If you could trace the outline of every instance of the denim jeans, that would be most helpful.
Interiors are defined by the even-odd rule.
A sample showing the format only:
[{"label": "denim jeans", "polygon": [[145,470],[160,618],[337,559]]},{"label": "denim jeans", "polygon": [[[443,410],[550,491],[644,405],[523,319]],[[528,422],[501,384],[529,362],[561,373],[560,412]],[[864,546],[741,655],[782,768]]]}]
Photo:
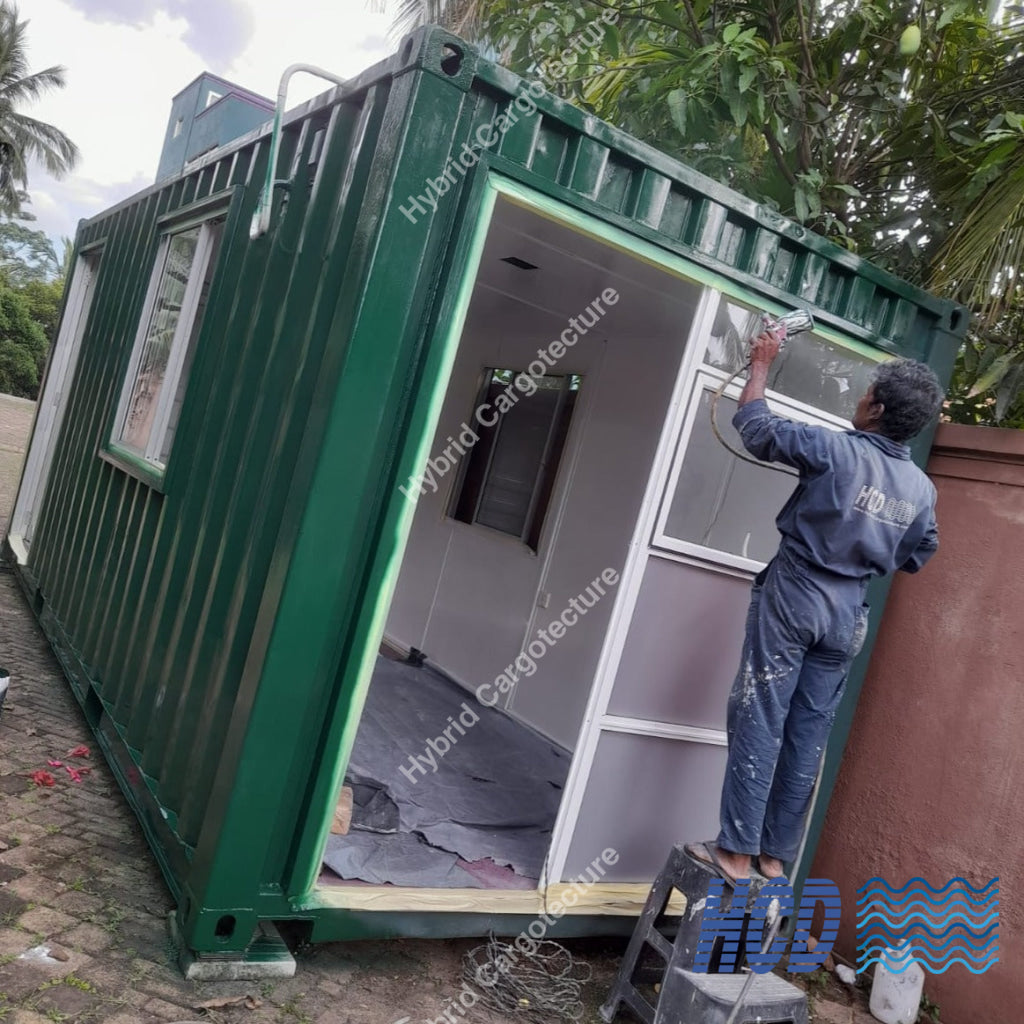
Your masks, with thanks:
[{"label": "denim jeans", "polygon": [[727,704],[728,759],[722,796],[718,845],[723,849],[744,854],[763,853],[791,864],[799,850],[803,822],[823,754],[852,660],[864,644],[869,606],[863,603],[864,582],[824,572],[788,551],[784,543],[777,556],[754,580],[740,667]]}]

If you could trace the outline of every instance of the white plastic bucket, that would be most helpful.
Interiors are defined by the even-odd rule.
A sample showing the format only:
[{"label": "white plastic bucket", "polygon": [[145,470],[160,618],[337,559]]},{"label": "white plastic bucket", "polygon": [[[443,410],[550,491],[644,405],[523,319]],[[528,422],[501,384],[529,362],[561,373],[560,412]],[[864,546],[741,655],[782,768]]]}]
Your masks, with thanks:
[{"label": "white plastic bucket", "polygon": [[880,960],[876,963],[869,1005],[870,1013],[884,1024],[915,1024],[918,1018],[925,974],[918,961],[910,961],[908,966],[900,973],[895,973],[887,968],[886,963],[901,967],[907,963],[906,947],[902,946],[897,950],[887,948]]}]

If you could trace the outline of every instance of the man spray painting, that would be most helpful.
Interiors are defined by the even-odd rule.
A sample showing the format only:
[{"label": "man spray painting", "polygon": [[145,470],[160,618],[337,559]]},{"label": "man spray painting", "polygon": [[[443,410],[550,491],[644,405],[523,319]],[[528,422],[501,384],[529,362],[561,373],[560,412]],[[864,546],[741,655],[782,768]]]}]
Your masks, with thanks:
[{"label": "man spray painting", "polygon": [[791,421],[771,413],[764,397],[770,367],[780,351],[781,333],[770,329],[753,340],[748,375],[733,422],[750,454],[763,461],[778,461],[799,470],[799,484],[776,519],[781,538],[777,555],[754,580],[739,671],[729,698],[727,726],[729,749],[717,841],[687,847],[689,854],[711,865],[728,882],[749,877],[752,868],[769,878],[780,878],[796,857],[819,764],[852,661],[864,643],[868,619],[864,595],[869,579],[897,571],[918,572],[938,548],[934,486],[912,460],[906,443],[934,420],[944,396],[936,376],[925,364],[905,359],[880,364],[854,415],[852,431],[841,432]]}]

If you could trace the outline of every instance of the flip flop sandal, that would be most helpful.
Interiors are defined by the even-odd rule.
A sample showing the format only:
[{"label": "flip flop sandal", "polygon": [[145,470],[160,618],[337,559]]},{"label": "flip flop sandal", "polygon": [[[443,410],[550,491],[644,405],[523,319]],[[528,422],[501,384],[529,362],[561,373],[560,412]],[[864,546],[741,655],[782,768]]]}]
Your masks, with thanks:
[{"label": "flip flop sandal", "polygon": [[729,874],[718,857],[715,842],[700,843],[686,844],[684,850],[691,858],[710,868],[730,887],[734,887],[737,881],[744,881],[748,879],[734,877]]}]

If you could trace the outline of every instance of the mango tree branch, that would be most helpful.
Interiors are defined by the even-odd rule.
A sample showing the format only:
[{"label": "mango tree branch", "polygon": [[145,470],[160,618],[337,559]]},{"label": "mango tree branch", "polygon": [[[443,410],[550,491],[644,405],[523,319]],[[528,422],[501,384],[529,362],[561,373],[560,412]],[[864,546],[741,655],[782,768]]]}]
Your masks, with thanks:
[{"label": "mango tree branch", "polygon": [[778,141],[771,130],[766,127],[762,131],[777,166],[791,187],[795,188],[797,184],[796,176],[786,162],[785,156]]}]

